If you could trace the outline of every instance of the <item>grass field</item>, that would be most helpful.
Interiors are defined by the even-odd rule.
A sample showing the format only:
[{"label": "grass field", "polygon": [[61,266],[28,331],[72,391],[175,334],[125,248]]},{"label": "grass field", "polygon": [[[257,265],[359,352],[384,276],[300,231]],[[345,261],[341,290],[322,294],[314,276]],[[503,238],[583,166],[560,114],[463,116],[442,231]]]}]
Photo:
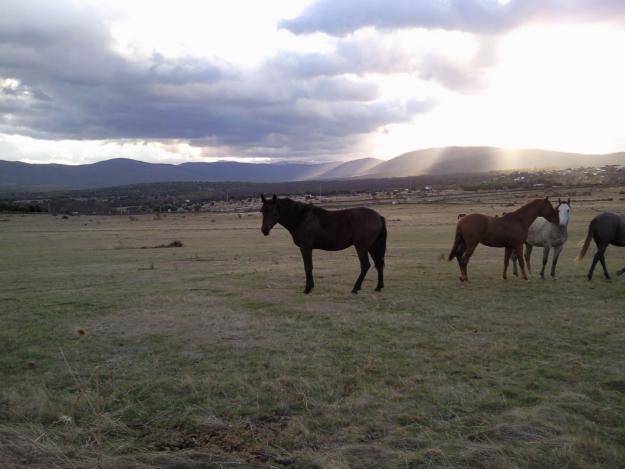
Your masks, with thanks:
[{"label": "grass field", "polygon": [[[359,269],[354,250],[314,253],[316,289],[305,296],[302,261],[286,230],[277,226],[267,239],[260,234],[260,214],[171,215],[159,220],[144,215],[134,222],[125,217],[0,216],[0,236],[0,468],[72,467],[328,467],[625,467],[625,278],[605,281],[599,271],[591,283],[585,277],[594,248],[580,265],[573,261],[590,219],[603,209],[624,212],[617,192],[603,192],[573,200],[569,242],[561,255],[557,280],[501,278],[503,251],[480,246],[469,265],[470,283],[460,284],[457,264],[439,260],[440,254],[449,254],[457,213],[510,211],[510,207],[484,199],[471,205],[402,205],[377,207],[388,220],[389,238],[385,291],[375,294],[375,270],[371,271],[359,295],[349,293]],[[625,265],[625,250],[608,248],[608,267],[612,273]],[[142,249],[175,241],[184,243],[182,248]],[[533,266],[540,265],[540,249],[534,250]]]}]

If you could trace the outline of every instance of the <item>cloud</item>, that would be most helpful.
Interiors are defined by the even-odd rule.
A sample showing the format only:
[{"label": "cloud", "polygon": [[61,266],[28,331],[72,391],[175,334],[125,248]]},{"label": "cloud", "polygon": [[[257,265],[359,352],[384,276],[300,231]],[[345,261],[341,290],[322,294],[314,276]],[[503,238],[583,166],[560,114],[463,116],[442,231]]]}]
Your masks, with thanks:
[{"label": "cloud", "polygon": [[413,56],[396,41],[389,40],[377,34],[360,34],[340,39],[332,52],[320,53],[312,53],[280,52],[269,61],[268,65],[292,76],[306,77],[326,75],[380,73],[384,74],[406,72],[413,70],[415,63]]},{"label": "cloud", "polygon": [[117,53],[105,16],[95,8],[79,8],[72,2],[4,2],[0,1],[3,13],[0,22],[0,132],[43,139],[105,140],[110,139],[186,140],[195,145],[207,144],[232,153],[228,156],[255,151],[291,157],[300,155],[334,157],[353,147],[363,135],[386,125],[410,121],[414,115],[431,109],[433,102],[408,99],[388,101],[381,98],[378,85],[366,78],[344,75],[375,70],[398,70],[405,57],[391,57],[379,64],[373,62],[386,52],[381,48],[371,57],[363,53],[364,44],[343,42],[331,58],[313,54],[282,54],[252,70],[242,70],[218,59],[191,57],[167,57],[157,52],[147,57]]},{"label": "cloud", "polygon": [[505,2],[494,0],[424,0],[420,1],[406,0],[317,0],[295,18],[282,20],[279,26],[296,34],[320,32],[338,36],[343,36],[364,27],[375,27],[379,29],[418,28],[456,30],[477,33],[499,33],[532,21],[577,20],[604,20],[617,21],[625,18],[625,3],[621,0],[598,0],[594,1],[576,0],[512,0]]},{"label": "cloud", "polygon": [[[383,33],[372,31],[359,31],[349,36],[337,39],[336,45],[333,51],[324,53],[302,53],[282,51],[267,61],[267,68],[298,79],[321,77],[332,78],[344,75],[357,75],[366,76],[372,74],[384,75],[399,74],[409,74],[422,80],[434,82],[448,89],[462,93],[474,93],[484,88],[485,84],[484,75],[487,69],[495,63],[495,41],[488,38],[475,39],[475,51],[467,57],[460,59],[445,54],[445,48],[436,43],[427,33],[422,33],[418,39],[424,43],[418,49],[406,47],[413,38],[397,37],[392,33]],[[352,89],[354,97],[358,96],[358,90]],[[360,81],[360,85],[363,89],[367,85]],[[344,92],[349,93],[348,89],[344,85]],[[456,42],[467,38],[456,38]],[[375,90],[372,85],[369,90]]]}]

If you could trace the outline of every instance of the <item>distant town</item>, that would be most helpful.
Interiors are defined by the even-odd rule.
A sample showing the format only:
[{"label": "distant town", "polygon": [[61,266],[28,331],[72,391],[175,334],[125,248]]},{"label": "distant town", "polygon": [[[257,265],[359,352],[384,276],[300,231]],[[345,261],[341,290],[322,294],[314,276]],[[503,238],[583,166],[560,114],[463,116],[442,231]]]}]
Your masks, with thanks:
[{"label": "distant town", "polygon": [[559,190],[595,186],[625,186],[625,166],[609,165],[599,167],[571,168],[556,170],[497,172],[463,175],[430,175],[376,179],[349,179],[325,181],[309,181],[274,183],[221,182],[182,182],[141,184],[98,189],[91,189],[42,193],[10,193],[0,194],[0,212],[47,213],[55,215],[77,216],[88,214],[108,214],[129,215],[151,213],[240,212],[257,210],[260,193],[288,195],[315,203],[334,205],[360,203],[374,204],[427,203],[450,199],[463,194],[499,191],[543,191],[556,194]]}]

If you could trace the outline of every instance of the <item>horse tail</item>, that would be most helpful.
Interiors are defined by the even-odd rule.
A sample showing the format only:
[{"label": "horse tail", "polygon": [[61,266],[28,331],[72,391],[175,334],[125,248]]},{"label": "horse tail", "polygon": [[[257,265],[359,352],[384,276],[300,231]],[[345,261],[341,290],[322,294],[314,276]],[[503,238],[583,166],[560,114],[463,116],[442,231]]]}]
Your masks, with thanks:
[{"label": "horse tail", "polygon": [[452,248],[448,257],[448,261],[451,261],[460,254],[461,250],[460,251],[460,247],[463,241],[462,235],[460,229],[460,223],[458,223],[456,229],[454,244],[453,244]]},{"label": "horse tail", "polygon": [[594,232],[595,222],[596,219],[593,219],[589,225],[587,236],[584,241],[581,241],[577,246],[581,246],[581,250],[576,258],[576,262],[580,262],[585,255],[587,251]]},{"label": "horse tail", "polygon": [[385,218],[381,215],[382,227],[378,236],[374,242],[374,246],[381,257],[383,259],[385,255],[386,250],[387,238],[387,231],[386,222]]}]

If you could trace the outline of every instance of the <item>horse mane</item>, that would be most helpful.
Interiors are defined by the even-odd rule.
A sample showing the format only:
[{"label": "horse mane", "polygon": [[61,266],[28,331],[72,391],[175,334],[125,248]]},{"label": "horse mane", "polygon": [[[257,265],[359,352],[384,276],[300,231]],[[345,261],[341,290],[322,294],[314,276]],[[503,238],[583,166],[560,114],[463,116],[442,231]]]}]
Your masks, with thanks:
[{"label": "horse mane", "polygon": [[297,215],[304,214],[311,210],[313,207],[312,205],[290,199],[291,198],[283,198],[278,200],[278,208],[283,209],[290,214]]}]

